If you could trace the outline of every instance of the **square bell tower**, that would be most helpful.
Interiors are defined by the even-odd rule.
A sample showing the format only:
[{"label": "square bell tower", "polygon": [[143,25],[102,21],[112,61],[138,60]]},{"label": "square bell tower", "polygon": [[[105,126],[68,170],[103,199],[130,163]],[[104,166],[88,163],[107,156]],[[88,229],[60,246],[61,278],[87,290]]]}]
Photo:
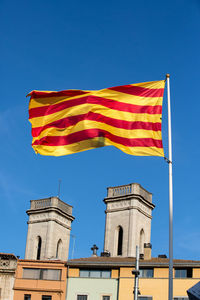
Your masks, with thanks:
[{"label": "square bell tower", "polygon": [[152,194],[146,190],[138,183],[133,183],[131,184],[107,188],[107,196],[104,200],[106,207],[105,215],[106,214],[105,234],[104,243],[104,252],[110,252],[111,256],[136,257],[136,245],[138,245],[140,249],[140,254],[144,254],[144,244],[150,244],[151,236],[151,227],[152,211],[155,206],[152,202]]},{"label": "square bell tower", "polygon": [[73,207],[62,201],[57,197],[51,197],[43,199],[35,200],[31,200],[31,206],[27,213],[29,217],[28,224],[28,230],[26,246],[25,259],[36,259],[41,260],[52,259],[67,260],[68,258],[70,235],[71,228],[71,224],[74,219],[72,215],[72,208]]}]

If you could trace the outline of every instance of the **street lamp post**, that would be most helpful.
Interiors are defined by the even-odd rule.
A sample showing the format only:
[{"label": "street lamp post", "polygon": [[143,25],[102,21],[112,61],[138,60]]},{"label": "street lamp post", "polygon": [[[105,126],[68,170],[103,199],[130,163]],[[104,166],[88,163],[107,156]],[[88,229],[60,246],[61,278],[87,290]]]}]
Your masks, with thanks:
[{"label": "street lamp post", "polygon": [[138,300],[139,284],[139,273],[140,275],[139,266],[139,248],[140,247],[136,246],[136,261],[135,268],[132,272],[133,275],[135,275],[135,280],[134,289],[133,294],[134,292],[134,300]]}]

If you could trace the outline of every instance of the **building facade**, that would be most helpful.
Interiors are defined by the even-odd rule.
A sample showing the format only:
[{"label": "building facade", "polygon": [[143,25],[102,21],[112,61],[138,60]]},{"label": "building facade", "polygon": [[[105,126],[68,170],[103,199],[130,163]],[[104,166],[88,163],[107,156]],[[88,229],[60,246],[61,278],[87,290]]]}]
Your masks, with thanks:
[{"label": "building facade", "polygon": [[0,299],[3,300],[12,300],[13,298],[13,290],[15,275],[16,270],[17,266],[17,258],[15,255],[11,254],[4,253],[0,253]]},{"label": "building facade", "polygon": [[[66,264],[68,269],[67,276],[67,287],[66,300],[133,300],[134,280],[134,276],[132,272],[135,268],[136,245],[138,245],[140,250],[140,269],[139,288],[140,294],[138,299],[143,300],[168,300],[168,290],[169,260],[164,256],[153,258],[151,256],[151,229],[152,211],[155,207],[152,201],[152,194],[136,183],[126,185],[107,188],[107,196],[104,200],[106,207],[106,220],[105,225],[104,248],[101,256],[97,256],[96,252],[91,257],[69,260]],[[174,277],[173,281],[174,285],[174,300],[184,300],[188,299],[186,290],[192,286],[200,280],[200,261],[196,261],[174,260]],[[96,251],[96,246],[91,249]]]},{"label": "building facade", "polygon": [[[29,216],[25,259],[18,262],[14,287],[14,300],[133,300],[134,278],[132,272],[135,268],[135,254],[136,244],[140,249],[140,257],[139,300],[168,300],[168,287],[169,261],[165,255],[155,258],[151,257],[151,229],[152,211],[155,207],[152,201],[152,194],[136,183],[108,188],[107,196],[104,200],[106,207],[106,215],[105,234],[103,251],[98,257],[97,252],[98,248],[95,244],[91,249],[93,253],[91,257],[68,260],[69,243],[71,223],[74,219],[72,215],[72,207],[55,197],[31,201],[31,208],[26,212]],[[188,300],[186,291],[200,280],[200,261],[174,260],[174,270],[173,289],[174,300]]]},{"label": "building facade", "polygon": [[[135,267],[135,259],[126,257],[91,257],[79,259],[69,260],[67,263],[68,268],[67,289],[66,300],[133,300],[134,278],[132,271]],[[168,300],[168,284],[169,262],[167,258],[153,258],[149,260],[144,259],[140,260],[140,269],[139,288],[140,294],[138,299],[143,300]],[[174,300],[184,300],[188,299],[187,294],[187,290],[195,284],[200,281],[200,261],[174,260],[174,269],[173,290]]]},{"label": "building facade", "polygon": [[29,260],[19,260],[18,262],[15,281],[14,288],[14,300],[66,300],[66,275],[67,269],[64,262],[60,261],[55,261],[47,260],[43,261]]},{"label": "building facade", "polygon": [[31,206],[27,213],[29,217],[28,224],[28,229],[26,246],[25,259],[18,261],[14,288],[14,300],[66,300],[66,288],[67,268],[65,264],[68,258],[71,224],[74,219],[72,215],[72,206],[62,201],[57,197],[51,197],[49,198],[35,200],[31,200]]}]

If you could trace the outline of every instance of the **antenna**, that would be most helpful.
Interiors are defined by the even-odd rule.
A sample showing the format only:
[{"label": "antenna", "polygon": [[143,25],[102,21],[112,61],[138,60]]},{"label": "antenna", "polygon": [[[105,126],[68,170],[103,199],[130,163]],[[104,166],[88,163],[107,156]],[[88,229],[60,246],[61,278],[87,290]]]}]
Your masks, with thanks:
[{"label": "antenna", "polygon": [[73,238],[73,242],[72,251],[71,258],[72,260],[74,256],[75,244],[75,237],[76,239],[75,235],[71,234],[71,237]]},{"label": "antenna", "polygon": [[59,179],[58,186],[58,193],[57,197],[60,198],[60,191],[61,183],[61,179]]}]

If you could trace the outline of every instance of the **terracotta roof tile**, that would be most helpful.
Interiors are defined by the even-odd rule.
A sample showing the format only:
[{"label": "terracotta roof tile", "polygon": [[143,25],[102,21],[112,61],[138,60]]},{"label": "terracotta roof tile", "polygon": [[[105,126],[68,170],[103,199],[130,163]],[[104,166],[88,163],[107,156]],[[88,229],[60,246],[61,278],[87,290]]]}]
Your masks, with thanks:
[{"label": "terracotta roof tile", "polygon": [[[121,266],[134,266],[135,264],[135,258],[131,257],[100,257],[99,256],[95,257],[81,258],[76,259],[72,259],[68,261],[67,260],[67,265],[72,266],[82,266],[82,265],[86,266],[86,265],[90,266],[101,265],[105,267],[106,265]],[[169,259],[167,258],[163,258],[155,257],[157,258],[152,258],[149,260],[143,260],[145,259],[140,260],[140,266],[160,266],[167,267],[169,263]],[[175,259],[173,261],[174,266],[196,266],[200,267],[200,261],[191,260]]]}]

